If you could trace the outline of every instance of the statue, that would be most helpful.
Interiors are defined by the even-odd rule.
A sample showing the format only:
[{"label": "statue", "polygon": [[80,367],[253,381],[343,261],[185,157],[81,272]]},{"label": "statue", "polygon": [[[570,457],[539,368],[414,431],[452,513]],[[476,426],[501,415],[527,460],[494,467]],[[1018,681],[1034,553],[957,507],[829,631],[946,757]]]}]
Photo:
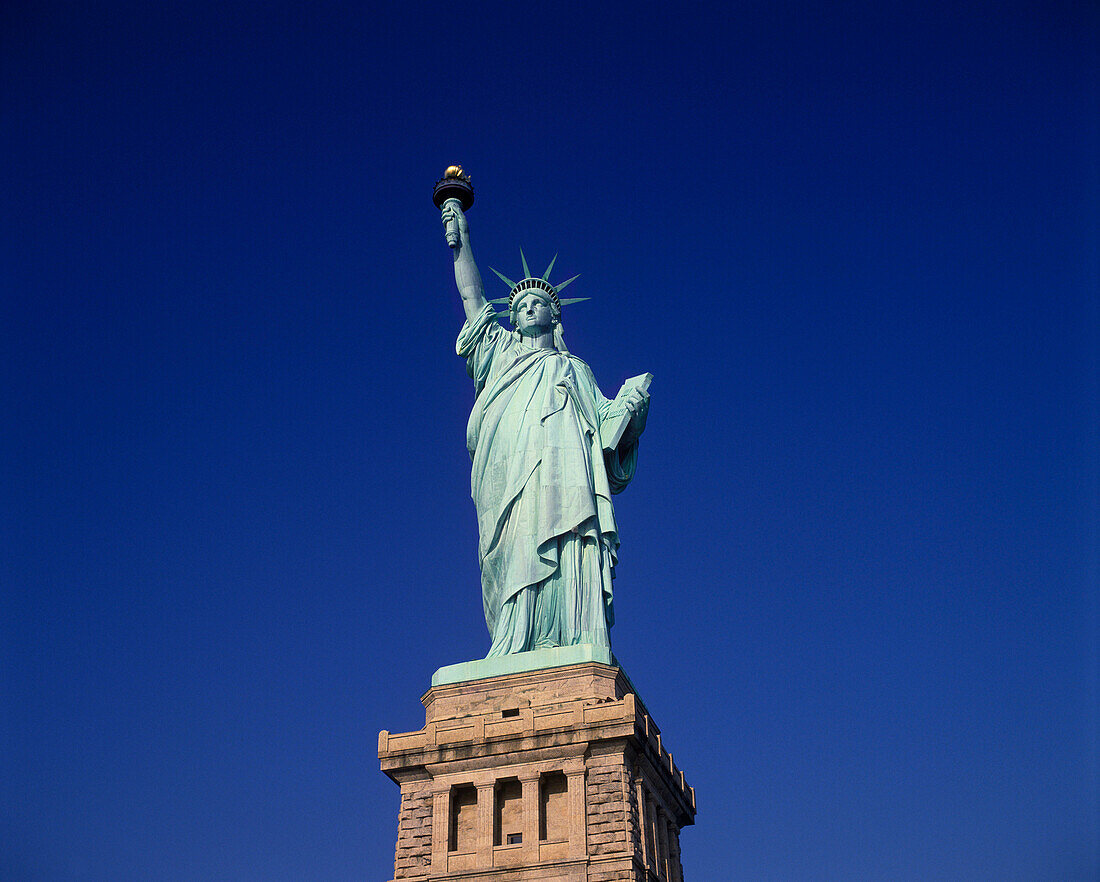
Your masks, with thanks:
[{"label": "statue", "polygon": [[[476,396],[467,431],[467,447],[472,460],[471,489],[477,512],[484,613],[492,641],[487,658],[549,647],[588,644],[610,647],[609,630],[613,622],[612,583],[619,542],[610,495],[623,491],[635,473],[639,437],[646,426],[650,374],[628,381],[614,401],[603,396],[588,365],[567,350],[562,334],[561,307],[588,298],[560,299],[559,292],[574,279],[554,286],[548,281],[554,260],[541,278],[532,276],[521,250],[524,278],[516,284],[493,270],[511,289],[508,298],[487,302],[470,246],[469,226],[464,212],[472,203],[472,187],[460,168],[452,167],[437,185],[436,197],[453,251],[455,278],[467,317],[456,343],[456,353],[465,358]],[[511,331],[503,327],[492,304],[507,302]]]}]

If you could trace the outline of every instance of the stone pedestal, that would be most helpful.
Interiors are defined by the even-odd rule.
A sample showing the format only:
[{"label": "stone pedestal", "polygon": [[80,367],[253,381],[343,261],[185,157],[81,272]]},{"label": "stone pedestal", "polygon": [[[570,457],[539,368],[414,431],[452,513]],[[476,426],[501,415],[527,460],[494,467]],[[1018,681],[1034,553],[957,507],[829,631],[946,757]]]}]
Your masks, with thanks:
[{"label": "stone pedestal", "polygon": [[378,735],[381,769],[401,787],[394,879],[412,882],[459,880],[565,880],[579,882],[682,882],[679,831],[694,821],[696,797],[662,743],[661,734],[620,669],[594,660],[559,667],[515,672],[433,686],[422,698],[426,711],[425,728],[416,732]]}]

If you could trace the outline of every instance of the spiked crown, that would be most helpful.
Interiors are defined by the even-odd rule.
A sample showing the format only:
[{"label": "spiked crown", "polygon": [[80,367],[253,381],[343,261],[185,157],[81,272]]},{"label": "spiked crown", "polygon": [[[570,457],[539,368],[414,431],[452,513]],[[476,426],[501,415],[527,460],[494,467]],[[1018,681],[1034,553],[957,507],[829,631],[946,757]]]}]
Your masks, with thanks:
[{"label": "spiked crown", "polygon": [[498,313],[498,318],[507,317],[514,326],[514,308],[522,298],[524,293],[530,291],[537,291],[542,293],[552,302],[555,314],[560,316],[562,306],[590,299],[586,297],[578,298],[560,298],[558,293],[580,276],[575,276],[557,285],[549,283],[549,277],[557,258],[556,254],[541,277],[532,276],[525,257],[521,248],[521,260],[524,277],[518,282],[514,282],[492,267],[489,268],[511,289],[507,297],[487,301],[495,305],[508,304],[508,313]]}]

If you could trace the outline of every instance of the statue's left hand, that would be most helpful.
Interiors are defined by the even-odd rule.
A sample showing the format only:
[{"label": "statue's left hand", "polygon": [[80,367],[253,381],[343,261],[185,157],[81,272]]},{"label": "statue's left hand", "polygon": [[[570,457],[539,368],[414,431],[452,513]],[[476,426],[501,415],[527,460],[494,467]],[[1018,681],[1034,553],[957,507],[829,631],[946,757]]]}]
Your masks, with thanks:
[{"label": "statue's left hand", "polygon": [[624,402],[627,411],[631,413],[631,419],[619,444],[630,445],[638,439],[645,429],[648,413],[650,396],[648,392],[635,388],[630,390]]}]

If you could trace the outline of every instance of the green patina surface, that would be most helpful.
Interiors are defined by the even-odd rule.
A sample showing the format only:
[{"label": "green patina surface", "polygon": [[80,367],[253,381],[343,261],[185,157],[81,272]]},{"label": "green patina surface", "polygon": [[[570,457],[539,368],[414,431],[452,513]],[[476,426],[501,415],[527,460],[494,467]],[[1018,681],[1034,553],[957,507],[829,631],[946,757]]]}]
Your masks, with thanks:
[{"label": "green patina surface", "polygon": [[441,668],[432,684],[482,678],[503,673],[589,661],[611,662],[609,631],[614,621],[612,581],[618,557],[619,537],[611,498],[632,482],[638,455],[638,439],[647,423],[649,374],[634,378],[614,401],[603,395],[589,366],[566,349],[562,332],[560,291],[573,279],[554,286],[548,280],[554,261],[540,279],[533,277],[521,252],[524,278],[515,284],[501,276],[512,289],[507,299],[513,329],[508,331],[486,297],[470,247],[469,226],[457,199],[447,199],[441,207],[466,318],[455,346],[474,384],[475,398],[465,436],[471,461],[471,494],[477,510],[483,609],[491,640],[487,660]]},{"label": "green patina surface", "polygon": [[560,667],[587,662],[596,662],[621,668],[608,647],[589,644],[578,644],[569,646],[548,648],[499,656],[441,667],[433,675],[431,682],[432,687],[540,669]]}]

